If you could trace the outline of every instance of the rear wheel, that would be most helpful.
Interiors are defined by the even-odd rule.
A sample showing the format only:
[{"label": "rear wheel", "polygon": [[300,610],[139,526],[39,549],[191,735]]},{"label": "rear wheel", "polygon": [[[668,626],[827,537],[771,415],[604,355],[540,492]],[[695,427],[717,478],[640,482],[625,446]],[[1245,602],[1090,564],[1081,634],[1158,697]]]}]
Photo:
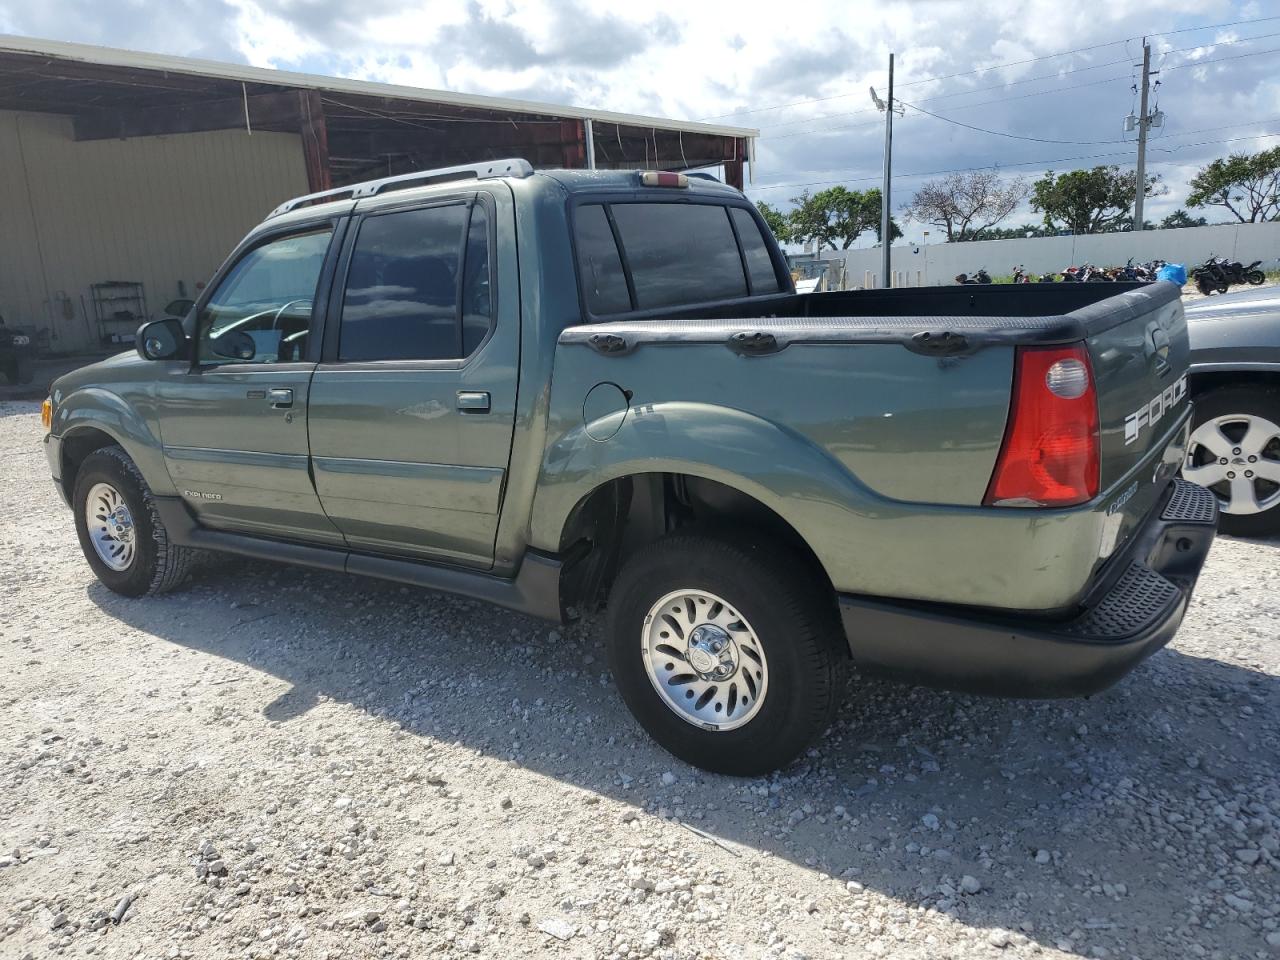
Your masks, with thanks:
[{"label": "rear wheel", "polygon": [[1247,272],[1245,275],[1246,282],[1251,285],[1260,285],[1264,283],[1266,279],[1264,272],[1256,269]]},{"label": "rear wheel", "polygon": [[156,510],[151,492],[136,465],[119,446],[109,446],[96,451],[85,458],[77,474],[72,501],[77,534],[87,561],[100,581],[114,592],[133,597],[165,592],[179,585],[186,579],[196,552],[172,543]]},{"label": "rear wheel", "polygon": [[841,648],[843,637],[830,598],[803,577],[807,565],[778,544],[726,540],[695,534],[676,534],[651,544],[630,559],[619,574],[609,597],[608,634],[610,661],[622,697],[645,730],[664,748],[687,762],[714,772],[745,776],[766,774],[793,761],[832,722],[846,655]]},{"label": "rear wheel", "polygon": [[1280,533],[1280,389],[1260,386],[1220,387],[1197,398],[1192,432],[1183,477],[1211,490],[1218,498],[1221,511],[1220,529],[1230,535],[1259,536]]}]

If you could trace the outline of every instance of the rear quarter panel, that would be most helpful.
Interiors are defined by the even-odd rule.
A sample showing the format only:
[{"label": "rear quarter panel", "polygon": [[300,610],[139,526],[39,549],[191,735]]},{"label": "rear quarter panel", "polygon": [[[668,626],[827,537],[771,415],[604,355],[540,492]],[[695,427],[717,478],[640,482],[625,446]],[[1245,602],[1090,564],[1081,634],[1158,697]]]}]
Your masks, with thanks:
[{"label": "rear quarter panel", "polygon": [[[945,364],[892,345],[793,345],[775,356],[745,358],[720,345],[641,346],[628,355],[605,357],[583,343],[562,343],[556,351],[546,448],[532,512],[531,545],[554,552],[571,509],[596,487],[616,477],[653,472],[681,472],[718,481],[740,490],[774,510],[810,544],[839,592],[1030,611],[1062,611],[1075,602],[1101,561],[1155,503],[1134,496],[1110,512],[1111,494],[1086,507],[1068,510],[985,509],[979,505],[1004,431],[1012,352],[997,347]],[[631,404],[610,423],[596,423],[589,436],[583,402],[590,388],[604,381],[632,392]]]}]

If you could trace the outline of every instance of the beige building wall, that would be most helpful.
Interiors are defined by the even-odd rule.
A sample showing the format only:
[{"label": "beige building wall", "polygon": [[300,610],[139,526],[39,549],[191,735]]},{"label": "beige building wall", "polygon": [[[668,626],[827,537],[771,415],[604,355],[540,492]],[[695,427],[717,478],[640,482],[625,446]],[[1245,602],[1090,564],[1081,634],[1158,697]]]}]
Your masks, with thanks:
[{"label": "beige building wall", "polygon": [[[98,335],[89,285],[108,280],[143,281],[149,316],[157,317],[166,303],[180,295],[180,281],[191,298],[198,282],[207,281],[234,245],[279,202],[308,191],[303,151],[297,134],[235,130],[117,140],[75,142],[70,119],[51,115],[0,111],[0,313],[10,325],[50,328],[52,351],[69,352],[95,348]],[[111,330],[131,335],[128,323],[114,323]]]}]

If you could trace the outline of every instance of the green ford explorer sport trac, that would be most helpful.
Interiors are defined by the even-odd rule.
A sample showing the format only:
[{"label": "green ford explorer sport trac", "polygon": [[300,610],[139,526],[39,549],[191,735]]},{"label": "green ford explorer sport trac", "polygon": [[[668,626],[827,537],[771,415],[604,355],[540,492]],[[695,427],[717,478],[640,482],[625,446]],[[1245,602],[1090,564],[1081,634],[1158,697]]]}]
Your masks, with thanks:
[{"label": "green ford explorer sport trac", "polygon": [[235,249],[186,317],[144,324],[134,352],[77,370],[55,381],[48,407],[47,457],[94,574],[113,591],[136,598],[180,585],[199,549],[377,577],[478,598],[556,621],[603,605],[612,673],[629,708],[658,743],[690,763],[729,774],[761,774],[791,762],[831,722],[848,663],[925,683],[1022,697],[1074,696],[1103,689],[1168,641],[1179,625],[1218,524],[1215,497],[1177,478],[1188,436],[1188,338],[1178,288],[1171,283],[963,286],[797,294],[770,231],[742,193],[711,180],[668,172],[541,171],[515,159],[361,183],[282,204]]}]

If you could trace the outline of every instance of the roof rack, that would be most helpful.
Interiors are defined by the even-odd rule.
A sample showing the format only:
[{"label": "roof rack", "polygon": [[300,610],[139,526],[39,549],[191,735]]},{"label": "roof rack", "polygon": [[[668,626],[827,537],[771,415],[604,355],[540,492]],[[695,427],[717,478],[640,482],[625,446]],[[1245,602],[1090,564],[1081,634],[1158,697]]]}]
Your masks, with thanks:
[{"label": "roof rack", "polygon": [[280,215],[302,206],[325,200],[346,197],[355,200],[374,196],[388,188],[418,183],[426,185],[434,183],[468,179],[485,179],[503,177],[526,178],[534,173],[533,167],[524,159],[510,158],[479,164],[466,164],[413,172],[350,185],[305,195],[288,200],[272,210],[267,219]]}]

